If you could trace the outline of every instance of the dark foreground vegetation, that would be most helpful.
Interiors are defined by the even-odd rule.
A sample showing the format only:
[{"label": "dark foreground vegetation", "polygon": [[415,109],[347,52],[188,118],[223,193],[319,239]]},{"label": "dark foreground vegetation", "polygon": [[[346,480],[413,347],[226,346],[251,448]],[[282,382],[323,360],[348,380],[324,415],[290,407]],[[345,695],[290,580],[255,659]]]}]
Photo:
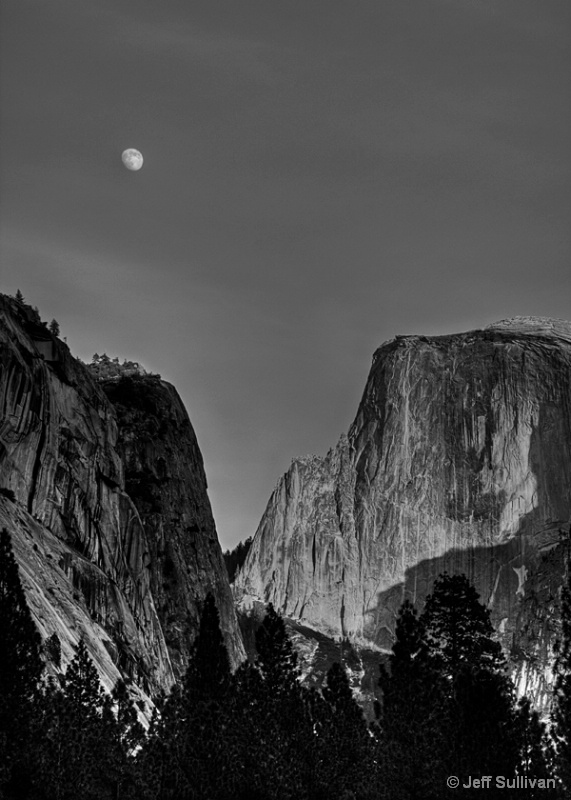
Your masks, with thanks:
[{"label": "dark foreground vegetation", "polygon": [[[551,724],[549,733],[525,699],[517,701],[501,650],[494,640],[488,612],[464,576],[440,575],[420,617],[409,602],[401,607],[392,654],[379,676],[383,699],[375,722],[369,727],[353,697],[343,666],[333,664],[322,692],[301,688],[296,657],[281,618],[270,605],[256,637],[257,663],[245,663],[232,675],[213,596],[207,597],[187,674],[182,685],[160,703],[147,733],[143,730],[124,684],[119,682],[111,697],[104,693],[84,642],[60,680],[47,679],[42,653],[49,649],[52,663],[58,659],[57,636],[42,645],[26,604],[7,531],[0,535],[0,798],[40,800],[118,800],[125,797],[146,800],[428,800],[473,797],[475,787],[487,798],[571,798],[571,587],[563,590],[561,636],[558,649]],[[461,785],[491,775],[489,783],[464,789]],[[449,776],[458,776],[460,788],[447,788]],[[497,777],[505,779],[504,787],[494,785]]]}]

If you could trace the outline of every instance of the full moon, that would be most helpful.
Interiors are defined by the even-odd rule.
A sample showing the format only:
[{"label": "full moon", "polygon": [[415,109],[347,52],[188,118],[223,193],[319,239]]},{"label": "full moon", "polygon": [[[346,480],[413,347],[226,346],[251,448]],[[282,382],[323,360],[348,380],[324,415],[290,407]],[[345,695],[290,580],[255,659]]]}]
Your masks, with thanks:
[{"label": "full moon", "polygon": [[123,163],[127,169],[134,171],[140,170],[143,165],[143,157],[140,151],[136,149],[132,148],[125,149],[122,154],[122,159]]}]

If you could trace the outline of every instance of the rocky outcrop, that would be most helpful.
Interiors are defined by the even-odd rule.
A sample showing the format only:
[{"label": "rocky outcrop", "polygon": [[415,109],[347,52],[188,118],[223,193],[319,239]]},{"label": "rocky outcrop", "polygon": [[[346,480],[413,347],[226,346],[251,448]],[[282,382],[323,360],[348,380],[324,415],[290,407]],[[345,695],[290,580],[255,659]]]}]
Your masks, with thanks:
[{"label": "rocky outcrop", "polygon": [[466,573],[489,606],[521,689],[541,700],[548,686],[551,649],[557,625],[558,594],[569,549],[569,527],[571,520],[571,322],[518,317],[463,334],[437,337],[400,336],[378,348],[357,415],[349,432],[325,457],[297,459],[275,488],[234,588],[238,599],[250,596],[272,602],[281,613],[330,635],[381,649],[390,648],[397,609],[406,596],[421,605],[436,576],[443,571]]},{"label": "rocky outcrop", "polygon": [[[167,507],[172,502],[184,506],[183,494],[190,496],[189,505],[209,509],[205,480],[193,486],[200,457],[192,429],[174,389],[159,381],[164,405],[172,401],[175,415],[188,434],[170,440],[171,460],[191,483],[171,479],[170,468],[164,471],[160,488],[164,518],[157,512],[154,529],[143,523],[137,504],[141,497],[128,494],[136,485],[126,481],[116,409],[84,365],[72,357],[66,345],[50,334],[30,308],[0,295],[0,486],[14,493],[15,501],[3,496],[0,508],[0,524],[10,531],[34,618],[44,638],[57,633],[62,643],[63,667],[83,635],[107,688],[122,674],[136,686],[143,704],[159,691],[169,691],[176,672],[182,671],[194,633],[198,605],[210,587],[214,589],[222,612],[234,663],[241,658],[241,646],[215,529],[201,522],[193,540],[185,526],[188,517],[182,514],[180,527]],[[156,556],[159,550],[180,553],[177,578],[186,585],[173,591],[164,576],[165,562]],[[141,428],[155,423],[138,416],[139,430],[130,432],[137,442],[145,441]],[[188,541],[196,541],[198,570],[192,559]],[[174,627],[184,645],[172,648]]]}]

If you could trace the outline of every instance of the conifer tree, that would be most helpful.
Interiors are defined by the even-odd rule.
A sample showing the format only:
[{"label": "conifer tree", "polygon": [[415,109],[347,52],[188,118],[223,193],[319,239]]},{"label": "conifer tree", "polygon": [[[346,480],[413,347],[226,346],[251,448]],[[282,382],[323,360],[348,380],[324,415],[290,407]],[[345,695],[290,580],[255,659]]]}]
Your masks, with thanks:
[{"label": "conifer tree", "polygon": [[126,755],[131,756],[135,753],[140,746],[145,736],[145,731],[139,720],[136,708],[130,696],[125,682],[120,678],[112,691],[112,697],[113,703],[116,709],[116,717],[118,734],[122,748]]},{"label": "conifer tree", "polygon": [[[540,721],[537,711],[532,710],[530,700],[526,697],[522,697],[517,705],[516,728],[519,748],[518,769],[518,774],[528,779],[547,779],[553,777],[548,764],[550,757],[550,743],[547,736],[545,724]],[[546,789],[526,788],[525,797],[530,799],[541,798],[548,800],[551,795],[546,794]]]},{"label": "conifer tree", "polygon": [[104,696],[104,691],[99,680],[99,676],[87,649],[85,642],[82,638],[78,644],[75,656],[67,668],[63,684],[66,697],[73,709],[86,721],[97,719],[100,715]]},{"label": "conifer tree", "polygon": [[411,602],[407,599],[401,607],[396,624],[395,639],[387,665],[381,664],[379,684],[382,691],[382,701],[378,710],[378,743],[381,783],[391,800],[400,800],[442,798],[447,773],[444,733],[447,726],[447,718],[443,704],[445,689],[441,676],[433,669],[424,640],[424,626]]},{"label": "conifer tree", "polygon": [[271,741],[274,751],[269,754],[273,767],[276,798],[312,796],[314,779],[315,740],[307,695],[300,685],[300,673],[297,663],[297,658],[281,617],[269,603],[264,620],[256,633],[257,667],[262,678],[260,689],[262,724],[266,741]]},{"label": "conifer tree", "polygon": [[285,800],[302,799],[322,800],[317,792],[313,767],[316,743],[313,734],[307,694],[300,686],[297,659],[281,618],[270,605],[256,636],[258,657],[255,665],[247,662],[239,667],[232,679],[233,690],[226,701],[226,751],[232,764],[226,789],[209,796],[240,800]]},{"label": "conifer tree", "polygon": [[244,542],[239,542],[237,546],[231,551],[227,550],[223,553],[223,557],[226,568],[228,574],[229,582],[233,583],[236,575],[244,563],[252,543],[252,537],[248,537]]},{"label": "conifer tree", "polygon": [[482,774],[513,776],[517,765],[518,752],[515,711],[515,691],[507,672],[506,662],[498,642],[494,640],[489,610],[479,602],[479,595],[464,575],[449,576],[446,572],[435,581],[433,593],[427,599],[421,619],[424,630],[423,636],[431,666],[446,689],[445,696],[448,719],[446,731],[450,755],[449,763],[451,774],[462,776]]},{"label": "conifer tree", "polygon": [[13,713],[14,709],[20,709],[23,703],[33,700],[43,669],[43,663],[41,657],[41,640],[27,605],[9,535],[5,528],[0,533],[0,701],[2,705],[0,709],[2,723],[11,723],[11,718],[4,716]]},{"label": "conifer tree", "polygon": [[556,774],[561,784],[564,796],[571,796],[571,562],[568,566],[566,583],[561,592],[561,627],[560,636],[556,644],[555,675],[551,716],[552,726],[552,736],[554,752],[554,763]]},{"label": "conifer tree", "polygon": [[15,296],[15,298],[16,302],[20,305],[24,305],[25,304],[25,300],[23,295],[20,289],[17,289]]},{"label": "conifer tree", "polygon": [[59,337],[60,333],[60,327],[58,323],[55,319],[52,319],[50,323],[49,328],[50,331],[54,336]]},{"label": "conifer tree", "polygon": [[208,593],[203,606],[199,628],[181,690],[175,689],[166,702],[159,719],[155,722],[142,758],[142,769],[151,772],[153,788],[151,796],[160,800],[185,800],[200,797],[210,797],[214,800],[237,797],[234,787],[237,772],[234,757],[233,739],[239,735],[231,713],[231,675],[230,664],[220,627],[219,615],[213,595]]},{"label": "conifer tree", "polygon": [[231,673],[230,663],[220,626],[220,617],[213,594],[209,592],[205,599],[201,614],[198,634],[195,640],[183,685],[182,699],[183,725],[180,737],[184,750],[184,760],[186,764],[186,774],[189,784],[197,787],[199,795],[218,797],[231,796],[233,779],[230,741],[233,733],[232,722],[229,714]]},{"label": "conifer tree", "polygon": [[353,697],[346,670],[336,661],[329,669],[322,692],[326,705],[325,713],[319,714],[318,707],[314,704],[314,723],[316,716],[322,720],[319,732],[319,755],[318,764],[321,773],[319,783],[324,799],[345,793],[359,800],[370,798],[378,800],[380,796],[374,773],[374,751],[373,740],[368,730],[362,711]]},{"label": "conifer tree", "polygon": [[205,599],[200,617],[199,630],[193,646],[189,663],[184,682],[184,691],[190,698],[199,696],[209,699],[217,699],[223,697],[228,691],[231,674],[230,662],[220,626],[219,614],[213,594],[209,592]]},{"label": "conifer tree", "polygon": [[38,703],[38,686],[43,670],[41,655],[41,640],[27,605],[8,531],[4,528],[0,533],[0,790],[3,783],[8,797],[24,796],[29,780],[30,759],[34,756],[30,751],[30,738]]},{"label": "conifer tree", "polygon": [[111,796],[112,786],[107,757],[108,727],[105,723],[105,710],[109,703],[100,683],[97,671],[88,653],[85,643],[81,640],[78,645],[75,656],[67,668],[61,687],[52,680],[45,691],[43,710],[42,735],[37,759],[39,772],[37,790],[39,797],[57,800],[73,800],[78,797],[91,800],[100,800]]},{"label": "conifer tree", "polygon": [[57,633],[54,632],[51,636],[46,639],[43,645],[44,652],[55,666],[59,668],[61,664],[61,643]]},{"label": "conifer tree", "polygon": [[101,707],[101,719],[99,723],[101,731],[98,757],[105,766],[105,779],[102,789],[108,788],[113,798],[124,798],[140,795],[140,776],[138,775],[135,755],[145,738],[145,731],[138,719],[137,712],[124,681],[119,678],[110,696],[105,695]]},{"label": "conifer tree", "polygon": [[237,776],[236,796],[237,800],[271,800],[282,796],[282,788],[276,785],[276,765],[280,763],[279,740],[273,733],[275,722],[265,690],[261,674],[257,667],[247,661],[237,669],[234,678],[235,689],[232,700],[233,716],[238,723],[241,735],[235,740],[236,752]]},{"label": "conifer tree", "polygon": [[445,573],[437,578],[434,584],[433,593],[426,598],[422,619],[424,626],[424,636],[434,661],[447,676],[456,676],[464,665],[502,672],[505,668],[505,660],[499,643],[492,638],[494,633],[490,620],[490,612],[479,600],[479,595],[464,575],[449,575]]},{"label": "conifer tree", "polygon": [[169,800],[176,798],[176,785],[178,781],[177,767],[176,739],[180,710],[180,689],[176,684],[167,698],[160,698],[155,702],[155,706],[146,738],[141,751],[137,756],[136,767],[137,775],[143,779],[139,796],[145,800]]},{"label": "conifer tree", "polygon": [[271,690],[284,695],[291,692],[294,696],[298,696],[299,677],[300,673],[297,662],[297,655],[287,634],[283,620],[270,603],[267,608],[265,617],[256,634],[257,665],[267,686]]}]

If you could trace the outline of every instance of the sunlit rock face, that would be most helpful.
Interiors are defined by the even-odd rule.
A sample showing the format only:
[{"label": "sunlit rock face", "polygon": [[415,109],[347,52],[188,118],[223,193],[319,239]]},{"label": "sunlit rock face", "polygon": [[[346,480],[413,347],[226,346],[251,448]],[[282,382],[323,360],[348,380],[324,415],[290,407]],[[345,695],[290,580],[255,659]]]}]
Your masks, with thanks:
[{"label": "sunlit rock face", "polygon": [[275,488],[234,588],[238,598],[250,595],[273,603],[280,612],[328,634],[385,649],[391,646],[397,609],[406,596],[420,606],[438,574],[444,571],[466,573],[492,611],[492,619],[511,658],[519,687],[541,700],[550,678],[549,664],[557,623],[559,592],[569,547],[571,512],[571,322],[518,317],[463,334],[436,337],[400,336],[377,349],[357,416],[349,432],[324,458],[297,459]]},{"label": "sunlit rock face", "polygon": [[142,596],[137,616],[129,592],[121,591],[107,572],[76,549],[56,536],[26,511],[22,504],[0,497],[0,527],[9,530],[28,605],[43,641],[56,634],[61,642],[61,664],[47,663],[49,673],[56,674],[64,669],[73,657],[79,640],[84,639],[104,687],[109,693],[120,677],[126,681],[141,714],[141,721],[148,720],[152,709],[152,697],[161,691],[169,692],[173,681],[173,673],[163,635],[150,598],[144,604]]},{"label": "sunlit rock face", "polygon": [[[169,690],[176,675],[183,669],[196,628],[197,607],[209,589],[213,589],[220,606],[234,662],[241,656],[241,645],[216,534],[211,518],[200,455],[190,423],[174,389],[160,381],[165,420],[171,412],[181,424],[179,437],[167,436],[171,463],[162,475],[158,503],[164,514],[156,511],[153,526],[139,513],[140,497],[128,494],[136,485],[130,481],[131,460],[126,469],[122,459],[148,447],[145,442],[156,421],[139,416],[130,431],[132,452],[125,447],[114,406],[83,364],[72,357],[67,348],[12,299],[0,295],[0,487],[13,491],[16,502],[0,497],[0,525],[10,531],[30,606],[43,639],[57,632],[62,644],[63,668],[69,660],[80,637],[84,638],[108,689],[121,674],[131,683],[145,705],[157,692]],[[159,553],[174,553],[170,579],[165,578],[165,560]],[[175,525],[174,510],[165,511],[171,504],[180,510],[181,525]],[[188,507],[196,509],[195,517],[189,522]],[[187,527],[198,525],[193,538]],[[190,483],[178,480],[179,472]],[[172,412],[165,407],[172,402]]]}]

